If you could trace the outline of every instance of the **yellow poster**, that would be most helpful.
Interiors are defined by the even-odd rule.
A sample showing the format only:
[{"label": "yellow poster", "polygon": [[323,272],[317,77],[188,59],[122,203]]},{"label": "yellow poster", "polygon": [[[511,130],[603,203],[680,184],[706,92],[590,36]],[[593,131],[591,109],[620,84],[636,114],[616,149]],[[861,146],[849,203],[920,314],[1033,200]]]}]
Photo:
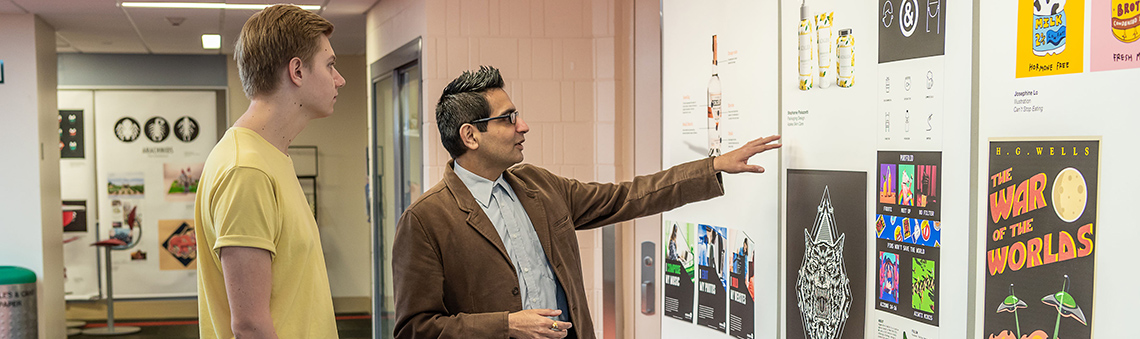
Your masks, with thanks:
[{"label": "yellow poster", "polygon": [[1076,73],[1083,72],[1084,26],[1084,0],[1019,0],[1017,25],[1016,56],[1017,63],[1016,78]]}]

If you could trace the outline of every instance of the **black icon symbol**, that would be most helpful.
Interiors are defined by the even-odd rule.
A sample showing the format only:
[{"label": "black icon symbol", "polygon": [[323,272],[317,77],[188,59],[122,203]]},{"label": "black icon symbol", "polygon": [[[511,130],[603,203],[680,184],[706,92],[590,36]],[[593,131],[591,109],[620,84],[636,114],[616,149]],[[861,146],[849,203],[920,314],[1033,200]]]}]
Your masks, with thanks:
[{"label": "black icon symbol", "polygon": [[907,92],[908,91],[911,89],[911,78],[910,76],[906,76],[904,82],[904,88]]},{"label": "black icon symbol", "polygon": [[934,84],[934,76],[931,70],[927,72],[927,77],[926,88],[931,90]]},{"label": "black icon symbol", "polygon": [[188,116],[184,116],[176,120],[174,127],[174,133],[178,139],[184,142],[191,142],[197,138],[199,131],[199,126],[195,119]]},{"label": "black icon symbol", "polygon": [[170,136],[170,127],[168,121],[161,117],[156,116],[149,119],[145,125],[145,133],[148,139],[154,142],[161,142]]},{"label": "black icon symbol", "polygon": [[114,132],[116,137],[123,142],[133,142],[139,137],[141,130],[140,126],[136,120],[130,117],[124,117],[117,121],[114,127]]},{"label": "black icon symbol", "polygon": [[932,129],[932,124],[933,114],[930,114],[928,117],[928,122],[927,120],[928,126],[928,127],[926,131],[931,131]]},{"label": "black icon symbol", "polygon": [[899,9],[899,18],[900,30],[904,37],[910,37],[914,32],[919,22],[918,5],[917,0],[903,0]]}]

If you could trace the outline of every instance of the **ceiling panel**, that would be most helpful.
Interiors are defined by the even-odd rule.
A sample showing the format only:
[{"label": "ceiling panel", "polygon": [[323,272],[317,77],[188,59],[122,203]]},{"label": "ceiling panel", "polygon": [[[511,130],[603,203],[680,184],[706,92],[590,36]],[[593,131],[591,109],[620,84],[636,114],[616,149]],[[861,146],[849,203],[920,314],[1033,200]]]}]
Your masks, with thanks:
[{"label": "ceiling panel", "polygon": [[[132,8],[126,10],[126,14],[131,18],[138,27],[143,40],[154,54],[217,54],[219,50],[204,50],[201,46],[201,34],[220,34],[220,23],[222,10],[183,10],[161,9],[142,9]],[[168,18],[183,18],[178,26],[173,25]]]},{"label": "ceiling panel", "polygon": [[148,53],[146,49],[135,33],[132,31],[124,31],[111,34],[104,32],[89,31],[57,32],[57,36],[63,36],[66,40],[71,42],[72,46],[79,51],[85,53],[124,53],[131,54],[136,53],[143,54]]},{"label": "ceiling panel", "polygon": [[[232,53],[233,46],[243,24],[256,11],[244,10],[218,10],[118,8],[117,3],[122,0],[0,0],[0,12],[23,13],[20,7],[40,17],[57,29],[57,52],[110,53],[147,53],[148,46],[151,53],[168,54],[212,54],[219,51],[201,50],[200,35],[204,33],[222,33],[222,53]],[[300,4],[321,4],[327,2],[326,9],[320,13],[338,27],[331,41],[338,54],[363,54],[365,50],[365,11],[380,0],[291,0]],[[266,4],[279,3],[281,0],[228,0],[229,3],[247,3]],[[186,17],[185,21],[177,27],[170,24],[165,17]],[[153,1],[178,2],[191,0],[146,0]],[[128,16],[137,26],[138,30],[131,26]],[[208,2],[222,2],[219,0],[197,0]]]}]

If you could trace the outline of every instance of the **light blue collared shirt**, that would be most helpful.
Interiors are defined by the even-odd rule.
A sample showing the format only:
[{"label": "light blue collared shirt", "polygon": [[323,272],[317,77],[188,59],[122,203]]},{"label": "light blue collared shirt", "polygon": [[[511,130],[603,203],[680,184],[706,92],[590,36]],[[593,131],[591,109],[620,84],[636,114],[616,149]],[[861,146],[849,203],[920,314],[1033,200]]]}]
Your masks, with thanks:
[{"label": "light blue collared shirt", "polygon": [[546,257],[531,220],[510,186],[501,174],[494,182],[481,177],[463,168],[458,162],[454,162],[454,172],[466,186],[494,226],[514,265],[519,280],[523,309],[562,309],[562,313],[558,318],[563,321],[569,320],[569,309],[564,290],[555,277],[551,266]]}]

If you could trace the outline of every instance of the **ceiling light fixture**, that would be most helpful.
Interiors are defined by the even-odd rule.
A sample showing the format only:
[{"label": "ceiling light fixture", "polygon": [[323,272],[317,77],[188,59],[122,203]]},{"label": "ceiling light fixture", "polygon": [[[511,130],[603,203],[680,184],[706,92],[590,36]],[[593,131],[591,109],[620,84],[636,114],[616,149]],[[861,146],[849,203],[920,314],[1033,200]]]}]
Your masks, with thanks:
[{"label": "ceiling light fixture", "polygon": [[[127,8],[155,8],[178,9],[221,9],[244,10],[259,10],[272,5],[266,4],[240,4],[218,3],[184,2],[121,2],[120,6]],[[320,5],[296,5],[303,9],[313,11],[322,9]]]},{"label": "ceiling light fixture", "polygon": [[203,49],[220,49],[221,43],[221,36],[218,34],[202,34],[202,43]]}]

